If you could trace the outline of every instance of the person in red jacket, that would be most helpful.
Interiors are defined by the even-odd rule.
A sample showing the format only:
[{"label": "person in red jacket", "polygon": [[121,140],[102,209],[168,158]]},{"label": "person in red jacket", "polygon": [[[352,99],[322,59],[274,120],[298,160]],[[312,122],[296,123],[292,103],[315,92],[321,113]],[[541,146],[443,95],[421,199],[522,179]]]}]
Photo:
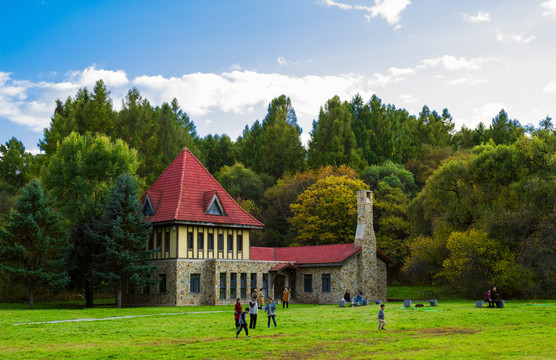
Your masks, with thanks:
[{"label": "person in red jacket", "polygon": [[234,308],[236,331],[239,326],[239,324],[238,322],[240,317],[242,313],[242,307],[240,303],[240,298],[238,298],[236,299],[235,310]]}]

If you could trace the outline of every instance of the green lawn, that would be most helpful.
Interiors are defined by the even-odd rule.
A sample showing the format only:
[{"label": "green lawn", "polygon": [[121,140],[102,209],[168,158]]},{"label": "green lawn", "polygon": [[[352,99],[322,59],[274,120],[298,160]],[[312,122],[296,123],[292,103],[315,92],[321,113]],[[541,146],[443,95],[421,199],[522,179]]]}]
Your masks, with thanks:
[{"label": "green lawn", "polygon": [[[556,301],[507,301],[504,309],[475,308],[472,300],[444,300],[435,308],[428,307],[404,309],[402,303],[386,303],[387,331],[377,332],[376,327],[378,305],[350,308],[341,308],[331,305],[291,305],[290,310],[283,310],[280,305],[277,312],[278,327],[267,329],[264,312],[260,317],[257,329],[250,332],[252,339],[246,339],[244,332],[235,340],[233,306],[165,307],[116,309],[107,307],[91,309],[72,308],[66,304],[38,304],[36,311],[26,310],[24,305],[0,304],[0,359],[53,359],[68,358],[91,359],[129,359],[150,358],[173,359],[230,359],[247,358],[268,359],[527,359],[556,359]],[[59,320],[107,318],[134,315],[154,315],[111,320],[13,325],[17,323],[40,322]]]}]

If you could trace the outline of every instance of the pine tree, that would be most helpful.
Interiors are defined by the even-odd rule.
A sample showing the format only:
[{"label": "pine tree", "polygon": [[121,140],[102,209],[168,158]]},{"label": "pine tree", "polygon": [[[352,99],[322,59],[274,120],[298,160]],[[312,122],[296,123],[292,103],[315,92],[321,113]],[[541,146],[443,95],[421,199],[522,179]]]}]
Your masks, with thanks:
[{"label": "pine tree", "polygon": [[35,290],[42,286],[48,286],[54,288],[63,288],[68,284],[69,278],[64,269],[64,256],[66,235],[63,229],[61,216],[53,212],[49,199],[45,196],[40,184],[37,180],[33,180],[23,188],[22,193],[14,205],[12,213],[5,229],[0,230],[0,255],[1,269],[12,277],[12,279],[26,286],[29,294],[29,308],[34,309],[34,298]]},{"label": "pine tree", "polygon": [[150,277],[155,268],[153,264],[147,262],[153,251],[147,251],[146,245],[151,233],[152,227],[150,223],[146,222],[141,212],[137,181],[130,175],[124,174],[119,177],[102,207],[102,214],[98,223],[93,229],[101,245],[102,251],[95,260],[99,266],[96,269],[97,274],[104,279],[114,283],[116,294],[116,306],[121,308],[122,286],[125,279],[137,284],[143,284],[152,283]]}]

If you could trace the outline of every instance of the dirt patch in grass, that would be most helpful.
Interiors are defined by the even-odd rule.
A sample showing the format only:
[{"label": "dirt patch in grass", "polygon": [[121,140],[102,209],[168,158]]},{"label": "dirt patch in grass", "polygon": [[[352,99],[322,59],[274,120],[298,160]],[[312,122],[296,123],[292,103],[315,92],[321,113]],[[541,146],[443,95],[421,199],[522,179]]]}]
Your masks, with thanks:
[{"label": "dirt patch in grass", "polygon": [[462,328],[450,327],[440,327],[438,328],[430,328],[417,330],[421,333],[430,334],[473,334],[483,331],[479,329]]}]

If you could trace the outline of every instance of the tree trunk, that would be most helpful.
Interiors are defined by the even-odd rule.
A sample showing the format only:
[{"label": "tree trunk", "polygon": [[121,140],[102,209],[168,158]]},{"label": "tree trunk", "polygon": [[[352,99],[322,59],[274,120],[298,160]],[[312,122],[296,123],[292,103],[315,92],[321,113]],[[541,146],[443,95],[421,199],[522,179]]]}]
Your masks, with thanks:
[{"label": "tree trunk", "polygon": [[94,294],[92,285],[90,282],[86,282],[85,287],[85,291],[86,305],[84,305],[88,308],[92,308],[94,305]]},{"label": "tree trunk", "polygon": [[115,293],[116,301],[116,308],[121,308],[122,306],[122,286],[121,281],[117,281],[119,282],[116,282],[116,295]]},{"label": "tree trunk", "polygon": [[30,309],[34,309],[34,288],[32,282],[29,286],[29,307]]}]

